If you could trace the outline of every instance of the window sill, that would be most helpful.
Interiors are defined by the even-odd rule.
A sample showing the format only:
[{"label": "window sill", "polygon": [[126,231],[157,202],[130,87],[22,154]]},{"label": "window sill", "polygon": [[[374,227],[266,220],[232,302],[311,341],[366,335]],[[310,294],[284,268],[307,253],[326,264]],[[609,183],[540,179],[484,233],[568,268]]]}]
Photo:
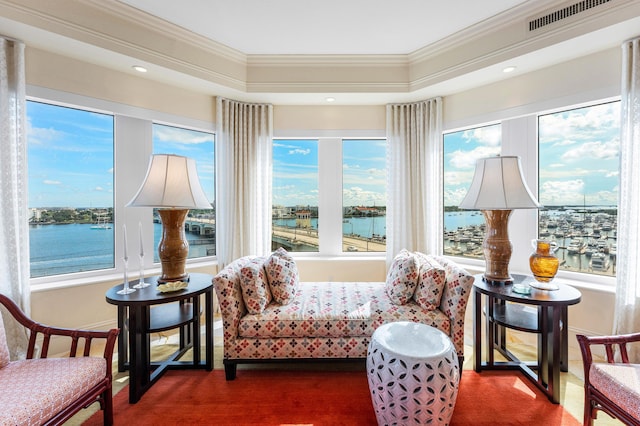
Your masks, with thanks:
[{"label": "window sill", "polygon": [[[104,284],[111,283],[115,285],[123,282],[123,272],[112,270],[108,270],[101,274],[95,273],[88,275],[85,273],[71,274],[64,276],[42,277],[35,278],[30,280],[30,292],[34,293],[58,289],[69,288],[80,286]],[[213,267],[217,266],[217,260],[209,260],[207,261],[192,263],[187,263],[187,271],[193,271],[208,267]],[[145,269],[145,276],[159,275],[162,271],[159,265],[152,268]],[[139,271],[129,271],[130,280],[135,280],[139,278]]]}]

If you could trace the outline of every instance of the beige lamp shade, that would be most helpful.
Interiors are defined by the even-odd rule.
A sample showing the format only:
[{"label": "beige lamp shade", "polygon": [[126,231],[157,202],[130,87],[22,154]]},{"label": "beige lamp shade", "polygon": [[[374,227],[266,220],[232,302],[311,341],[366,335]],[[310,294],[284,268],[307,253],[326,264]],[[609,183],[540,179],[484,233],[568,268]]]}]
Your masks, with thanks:
[{"label": "beige lamp shade", "polygon": [[148,207],[178,209],[211,209],[212,207],[200,184],[194,159],[182,156],[165,154],[156,154],[151,157],[144,181],[137,193],[127,205],[131,207]]},{"label": "beige lamp shade", "polygon": [[203,191],[198,178],[195,160],[183,156],[163,154],[158,154],[151,157],[146,176],[139,190],[127,206],[136,207],[152,207],[157,208],[162,222],[162,235],[158,247],[158,253],[161,261],[162,275],[157,280],[158,284],[173,281],[188,281],[189,276],[185,270],[189,249],[189,245],[185,235],[185,219],[190,209],[212,209],[211,205]]},{"label": "beige lamp shade", "polygon": [[516,156],[498,156],[479,159],[476,164],[476,168],[472,182],[467,194],[459,206],[463,209],[480,210],[504,210],[538,208],[540,206],[526,184],[521,169],[520,158]]}]

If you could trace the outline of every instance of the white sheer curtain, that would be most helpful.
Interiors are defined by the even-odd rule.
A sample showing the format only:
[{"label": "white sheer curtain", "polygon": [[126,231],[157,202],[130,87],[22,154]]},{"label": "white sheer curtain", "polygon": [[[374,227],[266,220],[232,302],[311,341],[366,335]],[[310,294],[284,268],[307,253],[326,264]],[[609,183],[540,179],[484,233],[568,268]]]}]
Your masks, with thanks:
[{"label": "white sheer curtain", "polygon": [[[0,278],[0,292],[15,301],[26,314],[30,313],[29,262],[29,244],[27,206],[26,117],[24,57],[24,43],[0,37],[0,140],[3,148],[0,157]],[[26,337],[25,330],[4,313],[3,317],[12,358],[17,359],[26,355]]]},{"label": "white sheer curtain", "polygon": [[[624,236],[618,241],[616,301],[613,334],[623,334],[640,331],[640,214],[640,193],[637,188],[640,183],[640,37],[622,44],[622,83],[620,160],[620,188],[618,234]],[[640,349],[636,345],[629,356],[636,362],[640,362]]]},{"label": "white sheer curtain", "polygon": [[223,266],[244,255],[267,255],[271,249],[272,127],[272,106],[268,104],[253,104],[218,98],[217,103],[217,123],[216,160],[217,182],[216,208],[217,222],[216,228],[218,249],[217,256],[219,263]]},{"label": "white sheer curtain", "polygon": [[428,100],[405,104],[387,104],[387,134],[388,152],[387,157],[388,179],[388,188],[394,188],[388,191],[387,212],[387,260],[389,264],[394,257],[402,248],[427,253],[439,253],[442,239],[442,173],[441,142],[442,112],[441,97]]}]

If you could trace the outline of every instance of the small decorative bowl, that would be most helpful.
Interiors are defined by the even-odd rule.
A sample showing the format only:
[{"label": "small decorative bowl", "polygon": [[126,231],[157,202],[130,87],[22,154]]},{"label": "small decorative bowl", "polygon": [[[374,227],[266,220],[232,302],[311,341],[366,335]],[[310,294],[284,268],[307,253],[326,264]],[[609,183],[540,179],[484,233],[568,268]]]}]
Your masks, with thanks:
[{"label": "small decorative bowl", "polygon": [[184,289],[188,287],[188,282],[180,281],[171,281],[157,286],[157,290],[162,293],[165,293],[179,291]]},{"label": "small decorative bowl", "polygon": [[515,293],[526,295],[531,293],[531,288],[529,285],[523,284],[513,284],[513,288],[512,288]]}]

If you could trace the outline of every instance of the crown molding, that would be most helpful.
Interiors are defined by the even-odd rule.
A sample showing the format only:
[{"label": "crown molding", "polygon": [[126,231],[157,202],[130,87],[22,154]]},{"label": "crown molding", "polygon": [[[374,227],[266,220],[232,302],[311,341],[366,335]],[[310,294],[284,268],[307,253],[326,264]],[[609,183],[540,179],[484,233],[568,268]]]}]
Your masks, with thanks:
[{"label": "crown molding", "polygon": [[317,82],[299,83],[285,82],[281,83],[275,82],[267,82],[263,83],[247,83],[247,91],[251,93],[404,93],[409,92],[410,86],[406,82],[396,83],[386,83],[372,82],[368,83],[352,82]]},{"label": "crown molding", "polygon": [[166,36],[205,51],[209,54],[215,55],[242,64],[246,64],[247,55],[237,50],[205,37],[187,30],[179,26],[152,15],[146,13],[127,4],[110,0],[82,0],[92,5],[96,9],[130,23],[131,25]]},{"label": "crown molding", "polygon": [[307,67],[311,66],[326,67],[338,67],[345,66],[349,67],[360,66],[365,66],[382,67],[389,66],[396,67],[409,65],[408,56],[403,54],[387,55],[357,55],[352,55],[247,55],[247,66],[274,67]]},{"label": "crown molding", "polygon": [[[640,16],[640,0],[613,0],[607,6],[567,20],[561,25],[551,25],[543,31],[528,32],[528,20],[535,15],[570,4],[575,0],[531,0],[456,33],[444,39],[408,54],[386,55],[248,55],[115,0],[0,0],[0,16],[85,45],[98,47],[106,53],[114,53],[153,64],[177,76],[176,84],[180,84],[180,75],[247,93],[315,93],[344,92],[365,93],[413,92],[535,51]],[[65,55],[86,61],[91,60],[68,51]]]}]

